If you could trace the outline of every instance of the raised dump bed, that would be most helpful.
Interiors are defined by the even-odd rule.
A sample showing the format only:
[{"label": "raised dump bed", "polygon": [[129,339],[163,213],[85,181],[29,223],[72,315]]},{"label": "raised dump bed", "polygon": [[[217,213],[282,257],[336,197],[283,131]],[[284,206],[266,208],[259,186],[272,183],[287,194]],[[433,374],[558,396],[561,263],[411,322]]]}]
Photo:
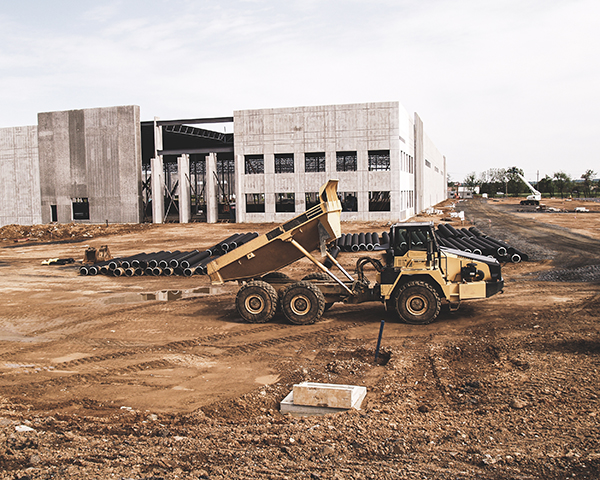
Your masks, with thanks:
[{"label": "raised dump bed", "polygon": [[342,207],[337,195],[337,180],[329,180],[319,191],[320,203],[298,216],[267,233],[210,262],[207,266],[207,273],[210,277],[213,284],[220,284],[227,281],[258,278],[267,273],[276,271],[306,256],[306,252],[311,252],[319,248],[324,249],[326,244],[337,239],[341,236],[341,229],[340,220]]}]

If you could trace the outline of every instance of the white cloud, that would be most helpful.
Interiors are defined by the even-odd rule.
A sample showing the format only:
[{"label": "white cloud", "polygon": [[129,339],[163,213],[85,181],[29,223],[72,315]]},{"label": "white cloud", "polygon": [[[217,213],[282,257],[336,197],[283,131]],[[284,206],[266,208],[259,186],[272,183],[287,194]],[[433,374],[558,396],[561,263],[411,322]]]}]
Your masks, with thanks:
[{"label": "white cloud", "polygon": [[[573,175],[598,162],[599,97],[596,92],[600,77],[599,57],[600,42],[595,19],[600,15],[600,4],[591,0],[499,0],[493,3],[470,0],[437,1],[395,0],[299,0],[284,2],[261,0],[221,1],[176,0],[96,2],[92,8],[78,2],[22,2],[4,10],[0,17],[0,125],[35,124],[38,111],[139,103],[144,118],[228,115],[235,109],[395,100],[422,117],[430,137],[447,158],[456,179],[471,171],[519,164],[527,171],[573,169]],[[38,5],[38,17],[30,14],[32,3]]]}]

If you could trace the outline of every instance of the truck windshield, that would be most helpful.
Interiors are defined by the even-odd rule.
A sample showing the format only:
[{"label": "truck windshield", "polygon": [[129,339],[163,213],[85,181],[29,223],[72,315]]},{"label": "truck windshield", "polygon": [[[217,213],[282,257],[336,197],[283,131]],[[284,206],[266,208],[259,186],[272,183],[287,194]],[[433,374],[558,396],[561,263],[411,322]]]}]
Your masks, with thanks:
[{"label": "truck windshield", "polygon": [[427,244],[430,237],[430,233],[428,229],[412,228],[398,228],[395,230],[394,241],[394,249],[395,255],[401,256],[405,254],[410,250],[423,251],[427,251]]}]

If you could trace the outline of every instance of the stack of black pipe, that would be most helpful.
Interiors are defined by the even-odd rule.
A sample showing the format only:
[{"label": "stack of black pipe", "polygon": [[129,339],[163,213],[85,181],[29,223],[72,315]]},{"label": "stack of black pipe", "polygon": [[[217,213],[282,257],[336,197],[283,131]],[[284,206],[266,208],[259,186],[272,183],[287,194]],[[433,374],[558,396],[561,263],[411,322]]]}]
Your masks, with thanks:
[{"label": "stack of black pipe", "polygon": [[475,227],[455,229],[451,224],[439,224],[435,232],[436,238],[441,246],[493,257],[503,262],[509,262],[518,263],[529,259],[527,254],[509,245],[502,241],[483,234],[480,230]]},{"label": "stack of black pipe", "polygon": [[191,276],[195,274],[207,274],[206,265],[214,259],[244,244],[257,237],[258,233],[252,232],[250,233],[237,233],[203,251],[196,250],[188,251],[163,251],[148,253],[139,253],[133,256],[117,258],[112,260],[80,267],[79,274],[84,275],[96,275],[100,274],[116,276],[139,276],[143,275],[150,276],[162,276],[178,275]]},{"label": "stack of black pipe", "polygon": [[373,232],[368,233],[354,233],[342,234],[341,237],[336,240],[336,245],[341,251],[348,252],[383,250],[387,249],[389,242],[389,236],[387,232],[380,234]]},{"label": "stack of black pipe", "polygon": [[[492,257],[504,262],[511,262],[516,263],[528,260],[528,255],[498,239],[485,235],[475,227],[457,229],[450,224],[440,224],[435,232],[436,238],[441,246]],[[373,251],[387,250],[389,246],[389,235],[387,231],[382,233],[352,233],[342,234],[336,242],[336,246],[343,252]],[[427,240],[415,237],[411,239],[411,243],[419,244]]]}]

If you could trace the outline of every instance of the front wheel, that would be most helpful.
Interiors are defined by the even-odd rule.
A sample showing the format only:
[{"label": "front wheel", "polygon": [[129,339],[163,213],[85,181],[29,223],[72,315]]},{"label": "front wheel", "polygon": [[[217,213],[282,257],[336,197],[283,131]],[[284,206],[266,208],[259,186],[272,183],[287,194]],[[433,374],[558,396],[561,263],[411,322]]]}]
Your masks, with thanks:
[{"label": "front wheel", "polygon": [[325,308],[325,298],[319,288],[308,281],[302,281],[290,285],[283,290],[281,297],[281,307],[286,318],[293,324],[302,325],[312,324],[323,315]]},{"label": "front wheel", "polygon": [[263,281],[255,280],[247,283],[241,287],[236,296],[236,308],[241,317],[249,323],[265,323],[272,319],[276,312],[278,301],[278,295],[274,288],[269,284]]},{"label": "front wheel", "polygon": [[397,314],[405,323],[419,325],[429,324],[435,320],[440,312],[441,306],[441,301],[439,296],[435,289],[428,283],[420,281],[413,281],[402,286],[394,296],[394,306]]}]

